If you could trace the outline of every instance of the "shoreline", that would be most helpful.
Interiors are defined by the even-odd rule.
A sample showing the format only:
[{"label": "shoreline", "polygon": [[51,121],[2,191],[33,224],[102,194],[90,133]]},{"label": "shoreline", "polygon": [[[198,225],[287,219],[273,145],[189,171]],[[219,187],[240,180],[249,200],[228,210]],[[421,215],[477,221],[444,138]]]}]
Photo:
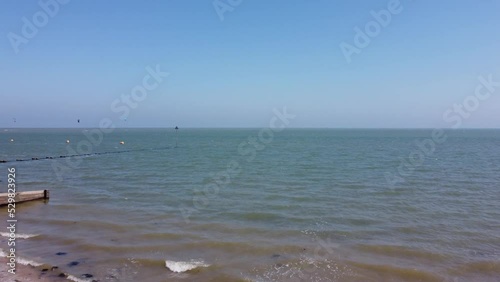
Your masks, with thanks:
[{"label": "shoreline", "polygon": [[[58,270],[58,268],[54,268],[48,265],[42,265],[38,266],[26,265],[17,262],[16,267],[16,273],[14,274],[8,272],[9,268],[7,265],[7,261],[8,261],[6,257],[0,257],[0,281],[5,282],[25,282],[38,281],[42,282],[61,281],[72,281],[67,279],[65,274]],[[59,275],[64,275],[64,277],[60,277]]]}]

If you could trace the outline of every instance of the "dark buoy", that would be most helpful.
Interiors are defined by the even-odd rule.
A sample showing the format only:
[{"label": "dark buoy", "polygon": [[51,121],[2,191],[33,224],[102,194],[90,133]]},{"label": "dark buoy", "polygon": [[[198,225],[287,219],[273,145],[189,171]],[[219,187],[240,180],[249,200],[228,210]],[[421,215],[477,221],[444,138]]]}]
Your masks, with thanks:
[{"label": "dark buoy", "polygon": [[80,123],[80,119],[78,119],[77,122]]},{"label": "dark buoy", "polygon": [[179,146],[178,145],[178,130],[179,130],[178,126],[175,127],[176,133],[176,146],[175,147]]}]

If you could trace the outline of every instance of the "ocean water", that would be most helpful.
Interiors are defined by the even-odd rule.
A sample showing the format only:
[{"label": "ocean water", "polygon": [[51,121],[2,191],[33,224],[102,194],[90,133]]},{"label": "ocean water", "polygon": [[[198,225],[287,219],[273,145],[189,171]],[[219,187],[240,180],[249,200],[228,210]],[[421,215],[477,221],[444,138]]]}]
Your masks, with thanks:
[{"label": "ocean water", "polygon": [[[177,136],[173,129],[119,129],[103,135],[103,140],[89,140],[98,137],[89,129],[0,129],[0,160],[11,161],[0,165],[1,190],[6,193],[8,168],[16,167],[17,191],[49,189],[51,197],[49,201],[37,201],[17,205],[17,255],[26,263],[54,266],[78,281],[438,281],[500,281],[500,130],[467,130],[445,131],[446,141],[421,148],[416,143],[432,139],[432,130],[391,130],[287,129],[259,139],[259,129],[180,129]],[[0,209],[0,249],[7,253],[7,209]],[[59,281],[53,270],[43,274]],[[59,158],[67,155],[84,155],[79,157]]]}]

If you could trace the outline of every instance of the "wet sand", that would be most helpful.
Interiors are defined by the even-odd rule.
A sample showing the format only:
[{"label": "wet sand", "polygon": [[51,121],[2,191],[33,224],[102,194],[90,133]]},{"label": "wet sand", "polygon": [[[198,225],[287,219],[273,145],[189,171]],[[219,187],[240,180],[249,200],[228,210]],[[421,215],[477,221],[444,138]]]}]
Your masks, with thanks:
[{"label": "wet sand", "polygon": [[0,281],[5,282],[25,282],[38,281],[42,282],[61,281],[70,281],[65,278],[57,277],[62,273],[56,269],[52,270],[47,266],[39,266],[37,267],[18,264],[16,266],[16,273],[12,274],[8,272],[7,259],[2,257],[0,260]]}]

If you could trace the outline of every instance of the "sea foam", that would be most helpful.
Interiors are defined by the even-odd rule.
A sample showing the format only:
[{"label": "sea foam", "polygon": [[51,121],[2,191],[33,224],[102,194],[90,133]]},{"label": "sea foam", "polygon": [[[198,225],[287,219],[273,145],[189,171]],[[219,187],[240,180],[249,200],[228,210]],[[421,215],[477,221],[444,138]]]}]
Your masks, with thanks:
[{"label": "sea foam", "polygon": [[166,260],[165,263],[166,267],[173,272],[180,273],[188,271],[195,269],[199,267],[208,267],[209,265],[204,263],[203,261],[191,261],[187,262],[177,261],[172,261]]},{"label": "sea foam", "polygon": [[76,282],[90,282],[94,280],[91,279],[84,279],[76,277],[72,275],[68,275],[66,278],[69,280]]},{"label": "sea foam", "polygon": [[[22,234],[16,233],[15,235],[16,239],[27,239],[32,238],[40,235],[36,234]],[[1,232],[0,231],[0,236],[5,237],[10,237],[11,233]]]},{"label": "sea foam", "polygon": [[[29,260],[19,257],[16,258],[17,263],[21,264],[22,265],[30,265],[36,267],[43,265],[43,264],[30,260]],[[0,251],[0,257],[7,257],[7,255],[1,248]]]},{"label": "sea foam", "polygon": [[43,265],[44,264],[40,263],[31,260],[27,260],[20,257],[17,258],[17,263],[21,264],[22,265],[28,265],[26,266],[30,265],[36,267]]}]

